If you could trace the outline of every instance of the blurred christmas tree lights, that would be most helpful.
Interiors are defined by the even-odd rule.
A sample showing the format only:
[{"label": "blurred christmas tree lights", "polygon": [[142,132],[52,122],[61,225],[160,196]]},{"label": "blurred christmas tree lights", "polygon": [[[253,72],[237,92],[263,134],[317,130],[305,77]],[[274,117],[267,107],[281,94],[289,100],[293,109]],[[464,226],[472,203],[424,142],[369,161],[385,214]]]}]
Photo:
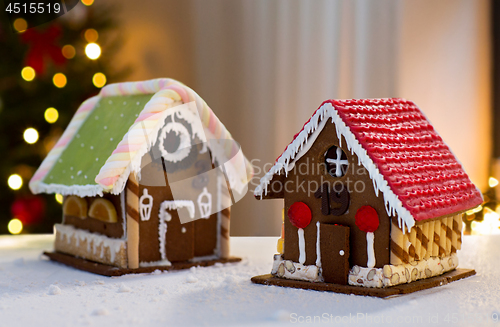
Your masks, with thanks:
[{"label": "blurred christmas tree lights", "polygon": [[82,101],[96,94],[109,81],[121,80],[127,72],[126,68],[113,66],[114,56],[119,49],[120,43],[118,26],[113,15],[113,8],[100,4],[96,6],[92,0],[83,0],[66,14],[54,20],[32,28],[30,20],[21,18],[0,20],[0,48],[9,50],[0,52],[0,150],[4,156],[0,164],[0,180],[4,181],[0,189],[0,234],[39,233],[51,233],[53,223],[61,221],[61,211],[62,195],[32,195],[28,186],[28,182],[48,152],[57,141]]}]

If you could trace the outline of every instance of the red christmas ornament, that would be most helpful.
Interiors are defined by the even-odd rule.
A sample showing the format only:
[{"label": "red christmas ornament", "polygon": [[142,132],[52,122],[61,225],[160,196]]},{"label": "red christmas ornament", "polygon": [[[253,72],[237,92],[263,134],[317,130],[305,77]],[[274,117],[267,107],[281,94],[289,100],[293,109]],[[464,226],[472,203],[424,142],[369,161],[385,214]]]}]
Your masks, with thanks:
[{"label": "red christmas ornament", "polygon": [[57,65],[61,65],[65,63],[66,59],[62,54],[61,47],[58,46],[56,42],[61,33],[60,27],[56,25],[53,25],[45,30],[41,31],[37,29],[33,28],[27,30],[21,34],[21,38],[24,43],[28,44],[29,48],[25,58],[25,65],[33,68],[37,74],[42,74],[45,69],[45,64],[47,60],[50,60]]},{"label": "red christmas ornament", "polygon": [[312,215],[310,208],[306,204],[302,202],[295,202],[290,207],[287,214],[292,225],[298,228],[304,228],[308,226],[311,221]]},{"label": "red christmas ornament", "polygon": [[358,209],[355,216],[355,223],[358,228],[363,231],[367,233],[376,231],[379,226],[379,219],[378,215],[376,211],[373,207],[366,205]]},{"label": "red christmas ornament", "polygon": [[23,224],[28,225],[39,222],[43,216],[45,211],[45,203],[42,197],[35,196],[26,197],[17,199],[13,202],[11,206],[11,210],[12,216],[17,218],[22,221]]}]

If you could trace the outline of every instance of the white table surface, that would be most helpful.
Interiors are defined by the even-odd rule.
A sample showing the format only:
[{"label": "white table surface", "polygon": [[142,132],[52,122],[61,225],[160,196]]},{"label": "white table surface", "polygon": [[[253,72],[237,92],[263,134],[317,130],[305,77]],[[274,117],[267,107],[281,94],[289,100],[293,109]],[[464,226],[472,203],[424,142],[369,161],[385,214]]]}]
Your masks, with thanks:
[{"label": "white table surface", "polygon": [[49,235],[0,236],[0,326],[98,326],[141,325],[145,326],[262,325],[271,326],[292,324],[301,325],[316,316],[316,323],[321,318],[323,323],[330,326],[347,325],[389,325],[472,326],[500,326],[500,236],[464,236],[463,250],[459,252],[460,267],[477,269],[476,276],[440,287],[390,299],[385,299],[257,285],[250,283],[250,276],[270,273],[277,237],[232,237],[232,254],[243,258],[242,263],[165,273],[133,275],[109,278],[81,271],[48,261],[41,256],[41,252],[52,248],[53,237]]}]

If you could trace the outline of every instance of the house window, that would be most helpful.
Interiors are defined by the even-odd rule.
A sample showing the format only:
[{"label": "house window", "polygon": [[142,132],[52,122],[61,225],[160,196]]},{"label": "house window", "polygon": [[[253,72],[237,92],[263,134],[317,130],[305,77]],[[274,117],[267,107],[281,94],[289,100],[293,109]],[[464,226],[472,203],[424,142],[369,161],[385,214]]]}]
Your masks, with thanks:
[{"label": "house window", "polygon": [[325,163],[327,171],[332,177],[340,177],[344,176],[347,172],[348,168],[348,162],[346,154],[342,150],[341,148],[336,146],[331,146],[325,153]]},{"label": "house window", "polygon": [[186,127],[180,122],[173,121],[168,123],[162,128],[160,136],[161,143],[160,146],[160,150],[164,159],[170,162],[174,163],[179,162],[186,158],[190,154],[192,145],[191,142],[191,137],[190,133]]}]

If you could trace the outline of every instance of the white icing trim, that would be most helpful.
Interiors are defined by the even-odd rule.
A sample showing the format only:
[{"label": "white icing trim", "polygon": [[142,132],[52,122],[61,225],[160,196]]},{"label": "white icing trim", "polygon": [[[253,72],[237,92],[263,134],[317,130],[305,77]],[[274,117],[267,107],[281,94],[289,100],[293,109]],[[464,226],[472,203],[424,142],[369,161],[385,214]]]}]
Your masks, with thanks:
[{"label": "white icing trim", "polygon": [[174,200],[172,201],[164,201],[161,203],[161,207],[162,207],[166,210],[175,210],[183,208],[186,208],[188,211],[191,219],[194,219],[195,210],[195,206],[192,200]]},{"label": "white icing trim", "polygon": [[304,230],[301,228],[298,229],[298,233],[299,245],[298,243],[299,249],[299,262],[300,264],[304,264],[306,259],[305,244]]},{"label": "white icing trim", "polygon": [[180,139],[180,143],[178,148],[173,152],[168,152],[161,143],[159,147],[161,153],[164,159],[170,162],[174,163],[179,162],[186,158],[189,154],[191,150],[191,137],[186,127],[180,123],[174,122],[174,115],[172,115],[172,122],[167,123],[161,130],[159,138],[160,142],[165,142],[168,132],[174,132],[178,135]]},{"label": "white icing trim", "polygon": [[159,241],[159,249],[161,257],[163,262],[168,262],[166,251],[166,244],[167,222],[171,221],[172,215],[167,210],[176,210],[182,208],[186,208],[192,220],[194,217],[195,209],[193,201],[187,200],[176,200],[174,201],[163,201],[160,206],[159,215],[158,213],[159,221],[158,233]]},{"label": "white icing trim", "polygon": [[161,261],[144,262],[140,262],[139,265],[141,267],[147,267],[164,266],[170,266],[172,265],[170,261],[166,260],[159,260]]},{"label": "white icing trim", "polygon": [[126,242],[122,239],[115,239],[101,234],[88,232],[88,231],[76,228],[70,225],[56,224],[55,223],[54,228],[57,237],[63,240],[66,238],[67,245],[71,244],[71,238],[75,238],[77,248],[80,242],[86,241],[87,247],[87,253],[97,254],[97,249],[101,248],[100,255],[102,260],[104,257],[104,249],[106,246],[109,250],[110,256],[110,261],[114,263],[117,254],[124,248],[126,249]]},{"label": "white icing trim", "polygon": [[189,262],[197,262],[213,260],[220,259],[218,258],[220,257],[215,254],[211,254],[213,255],[209,255],[203,256],[195,257],[189,260]]},{"label": "white icing trim", "polygon": [[[153,206],[153,198],[152,196],[148,194],[148,192],[147,188],[143,188],[143,194],[140,198],[139,203],[139,209],[140,213],[141,221],[147,221],[150,219],[152,206]],[[149,200],[147,204],[144,203],[145,200]]]},{"label": "white icing trim", "polygon": [[374,233],[372,232],[368,232],[366,233],[367,247],[367,255],[368,259],[367,262],[367,266],[368,268],[372,268],[374,267],[376,263],[376,259],[374,249]]},{"label": "white icing trim", "polygon": [[[198,208],[199,208],[201,218],[207,219],[209,218],[212,211],[212,197],[211,192],[210,194],[205,186],[202,191],[199,195],[197,199]],[[206,198],[207,202],[203,202],[204,198]]]},{"label": "white icing trim", "polygon": [[326,161],[327,163],[331,163],[335,164],[335,175],[336,177],[340,177],[344,174],[342,174],[342,168],[341,170],[342,165],[344,165],[348,166],[349,162],[348,160],[341,160],[341,157],[343,153],[342,149],[339,147],[337,147],[336,150],[336,159],[331,159],[327,158]]},{"label": "white icing trim", "polygon": [[82,197],[103,196],[103,188],[99,185],[90,185],[92,184],[84,185],[74,185],[70,186],[59,184],[47,184],[42,182],[38,182],[36,186],[36,190],[35,194],[42,193],[58,193],[64,196],[75,195]]},{"label": "white icing trim", "polygon": [[164,207],[164,203],[162,203],[160,207],[159,214],[158,213],[159,221],[158,234],[159,240],[159,250],[161,257],[162,261],[169,261],[167,260],[166,249],[166,240],[167,226],[167,222],[171,220],[171,215],[166,211]]},{"label": "white icing trim", "polygon": [[320,224],[319,220],[316,224],[317,228],[317,232],[316,249],[316,266],[319,268],[323,267],[322,266],[321,258],[320,239]]},{"label": "white icing trim", "polygon": [[327,120],[331,117],[331,122],[335,124],[336,131],[339,142],[341,148],[342,136],[345,139],[347,148],[359,158],[358,163],[366,168],[373,183],[374,189],[377,196],[380,190],[383,195],[386,211],[390,217],[397,215],[399,226],[401,229],[403,221],[409,231],[414,226],[415,220],[409,211],[403,207],[402,203],[399,199],[393,192],[385,179],[367,153],[338,114],[336,109],[329,103],[324,103],[315,113],[292,143],[290,143],[286,149],[273,166],[261,179],[260,184],[255,190],[254,195],[262,197],[267,193],[268,186],[274,175],[279,174],[284,169],[286,176],[293,167],[295,162],[308,151],[303,151],[305,147],[309,148],[324,127]]}]

